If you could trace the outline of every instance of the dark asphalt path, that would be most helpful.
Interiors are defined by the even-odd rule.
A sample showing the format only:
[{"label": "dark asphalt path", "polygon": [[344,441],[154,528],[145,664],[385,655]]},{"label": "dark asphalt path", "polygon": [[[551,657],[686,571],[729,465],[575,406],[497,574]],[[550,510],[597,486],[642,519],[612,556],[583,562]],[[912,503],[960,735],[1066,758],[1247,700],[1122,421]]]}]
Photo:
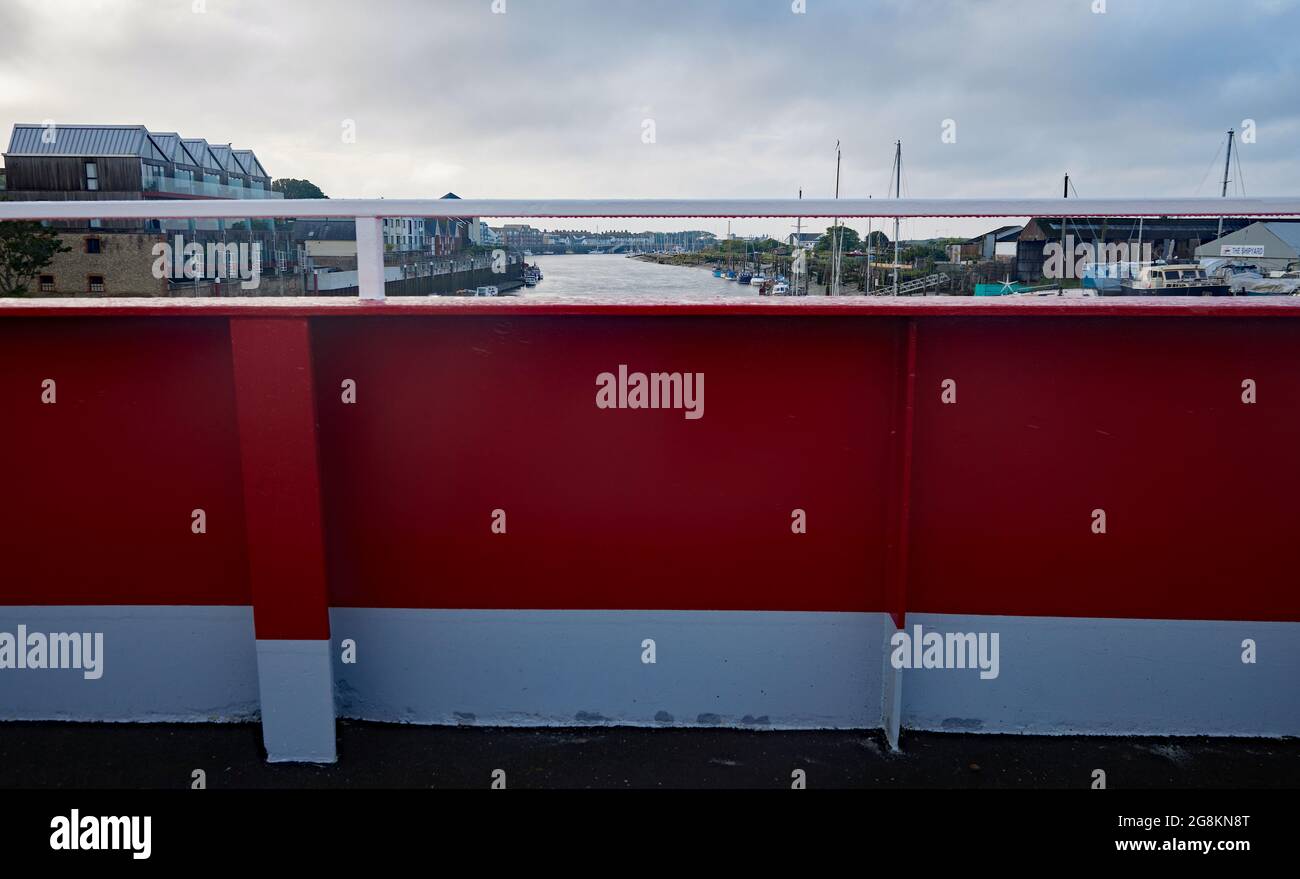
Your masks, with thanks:
[{"label": "dark asphalt path", "polygon": [[332,766],[266,764],[257,724],[101,724],[0,722],[0,788],[187,788],[196,768],[206,772],[207,788],[488,788],[495,770],[504,769],[508,788],[789,788],[794,770],[804,770],[808,788],[1088,788],[1095,768],[1105,770],[1108,788],[1300,788],[1300,739],[1132,739],[905,733],[902,753],[890,754],[880,733],[603,728],[554,730],[413,726],[347,722],[338,724],[340,761]]}]

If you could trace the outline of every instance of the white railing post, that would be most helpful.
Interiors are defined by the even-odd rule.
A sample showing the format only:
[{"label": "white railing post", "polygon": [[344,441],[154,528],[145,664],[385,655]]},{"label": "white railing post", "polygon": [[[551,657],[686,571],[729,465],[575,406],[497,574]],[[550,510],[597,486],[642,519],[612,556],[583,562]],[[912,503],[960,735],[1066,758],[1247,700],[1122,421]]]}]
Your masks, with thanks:
[{"label": "white railing post", "polygon": [[376,217],[355,217],[359,298],[370,300],[385,300],[385,283],[384,252],[381,219]]}]

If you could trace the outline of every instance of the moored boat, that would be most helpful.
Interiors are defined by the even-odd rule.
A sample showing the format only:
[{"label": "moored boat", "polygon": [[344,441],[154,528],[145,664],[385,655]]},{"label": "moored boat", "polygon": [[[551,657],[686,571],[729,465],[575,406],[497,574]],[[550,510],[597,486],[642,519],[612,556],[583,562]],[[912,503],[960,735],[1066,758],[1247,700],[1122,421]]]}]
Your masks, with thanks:
[{"label": "moored boat", "polygon": [[1223,280],[1210,278],[1204,268],[1196,264],[1143,265],[1132,278],[1122,278],[1118,289],[1104,289],[1097,291],[1104,295],[1147,296],[1232,296],[1229,284]]}]

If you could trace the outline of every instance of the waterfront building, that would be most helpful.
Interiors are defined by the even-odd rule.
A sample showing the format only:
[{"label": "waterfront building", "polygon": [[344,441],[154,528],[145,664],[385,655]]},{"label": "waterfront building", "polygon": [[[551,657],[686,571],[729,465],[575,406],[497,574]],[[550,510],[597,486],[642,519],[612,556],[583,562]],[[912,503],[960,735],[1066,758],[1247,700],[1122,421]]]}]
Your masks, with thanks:
[{"label": "waterfront building", "polygon": [[959,245],[958,258],[954,261],[992,261],[999,258],[1011,260],[1016,258],[1019,235],[1023,227],[1018,225],[1009,225],[1000,227],[972,238]]},{"label": "waterfront building", "polygon": [[[1149,246],[1153,259],[1174,260],[1193,260],[1198,247],[1217,238],[1220,221],[1217,217],[1191,218],[1033,218],[1022,229],[1017,238],[1015,279],[1025,282],[1035,282],[1043,278],[1046,264],[1046,248],[1049,243],[1062,241],[1067,234],[1078,244],[1111,245],[1124,244],[1136,248],[1139,242]],[[1225,234],[1238,231],[1251,224],[1251,220],[1231,217],[1222,219],[1222,227]]]},{"label": "waterfront building", "polygon": [[1254,265],[1262,272],[1282,272],[1300,267],[1300,223],[1285,221],[1267,221],[1254,223],[1197,248],[1196,255],[1199,260],[1222,260]]},{"label": "waterfront building", "polygon": [[[16,123],[4,155],[6,184],[2,199],[30,201],[84,201],[161,199],[282,199],[272,188],[272,179],[253,151],[169,132],[152,131],[142,125],[71,125]],[[190,279],[153,278],[156,244],[173,244],[179,234],[186,242],[231,241],[260,245],[264,272],[289,271],[293,252],[287,248],[287,236],[270,221],[191,219],[173,220],[106,218],[98,220],[69,220],[50,222],[70,251],[58,256],[31,281],[33,293],[52,295],[123,295],[214,294],[214,290]]]},{"label": "waterfront building", "polygon": [[382,222],[383,239],[385,251],[403,253],[422,252],[426,251],[426,221],[416,218],[384,218]]},{"label": "waterfront building", "polygon": [[545,244],[543,232],[527,224],[505,224],[497,230],[505,245],[510,248],[519,249],[541,249]]},{"label": "waterfront building", "polygon": [[15,124],[4,156],[7,175],[7,197],[28,200],[115,200],[183,198],[282,198],[271,187],[272,181],[253,151],[184,137],[174,132],[152,132],[142,125],[63,125]]}]

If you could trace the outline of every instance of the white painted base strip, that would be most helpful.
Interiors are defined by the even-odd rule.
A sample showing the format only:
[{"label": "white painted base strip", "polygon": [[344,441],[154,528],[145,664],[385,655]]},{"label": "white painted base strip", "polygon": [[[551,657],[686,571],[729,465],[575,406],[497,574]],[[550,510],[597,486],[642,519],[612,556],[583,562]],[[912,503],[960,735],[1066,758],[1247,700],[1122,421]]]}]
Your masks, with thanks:
[{"label": "white painted base strip", "polygon": [[891,658],[892,653],[891,640],[898,630],[890,616],[884,614],[881,657],[882,681],[881,722],[885,736],[891,750],[898,751],[902,716],[903,670],[892,667]]},{"label": "white painted base strip", "polygon": [[[335,645],[345,638],[356,640],[357,663],[345,664],[335,655],[340,717],[429,724],[469,723],[520,726],[586,726],[606,724],[649,726],[720,726],[785,729],[879,728],[882,615],[851,613],[596,611],[402,610],[333,608],[330,616]],[[645,662],[648,640],[654,643],[654,663]]]},{"label": "white painted base strip", "polygon": [[[333,760],[332,697],[345,717],[430,724],[714,726],[785,729],[870,728],[1044,734],[1300,736],[1300,623],[1080,619],[909,614],[906,629],[999,634],[998,677],[983,681],[975,669],[909,669],[899,675],[888,661],[892,624],[885,614],[611,611],[514,611],[335,609],[331,612],[334,640],[356,639],[356,664],[346,664],[324,641],[255,643],[251,608],[141,606],[33,607],[0,606],[0,633],[103,633],[102,675],[90,680],[81,669],[0,668],[0,720],[137,721],[247,721],[259,718],[259,697],[268,703],[267,744],[273,759]],[[1256,643],[1256,662],[1242,663],[1243,640]],[[646,639],[655,641],[655,663],[642,663]]]},{"label": "white painted base strip", "polygon": [[335,730],[334,693],[330,654],[330,642],[325,640],[272,640],[258,639],[257,644],[258,675],[261,700],[263,737],[269,762],[305,762],[332,763],[337,759]]},{"label": "white painted base strip", "polygon": [[0,668],[0,720],[130,721],[137,722],[224,722],[256,720],[259,715],[257,669],[252,608],[245,606],[0,606],[0,633],[17,634],[20,624],[30,633],[101,633],[103,653],[99,678],[87,679],[85,669]]},{"label": "white painted base strip", "polygon": [[[999,633],[999,677],[981,681],[978,670],[905,670],[902,726],[907,729],[998,733],[1276,737],[1300,735],[1300,623],[1105,619],[907,614],[906,630],[920,623],[924,631]],[[1243,663],[1243,640],[1256,642],[1256,663]]]}]

